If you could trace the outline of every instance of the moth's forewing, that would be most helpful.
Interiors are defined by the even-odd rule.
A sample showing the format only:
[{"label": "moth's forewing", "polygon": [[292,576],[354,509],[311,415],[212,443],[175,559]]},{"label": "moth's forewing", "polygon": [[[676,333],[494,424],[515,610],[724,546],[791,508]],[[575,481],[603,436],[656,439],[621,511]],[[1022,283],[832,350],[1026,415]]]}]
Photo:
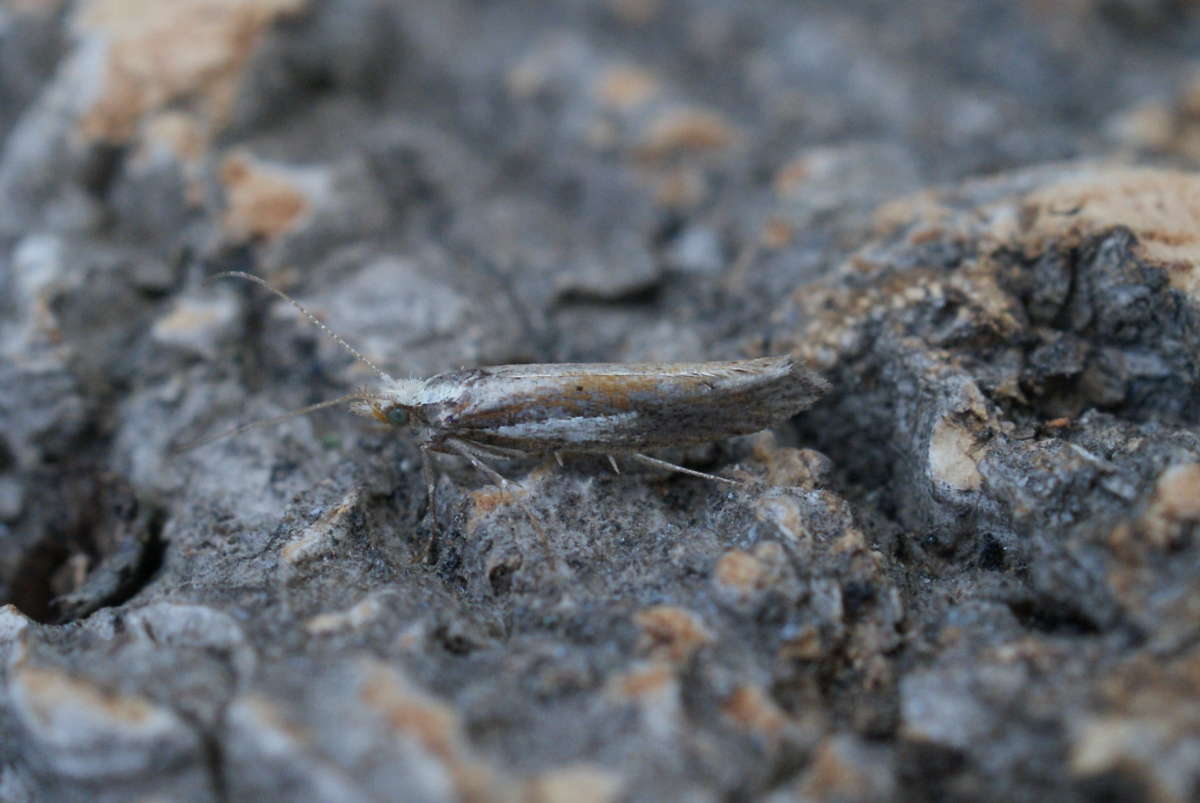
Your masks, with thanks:
[{"label": "moth's forewing", "polygon": [[795,364],[789,356],[729,362],[665,364],[554,364],[501,366],[465,370],[435,377],[426,382],[432,397],[440,399],[423,409],[423,416],[437,433],[485,444],[533,452],[559,450],[614,452],[707,442],[731,435],[753,432],[772,426],[811,405],[828,388],[820,377]]}]

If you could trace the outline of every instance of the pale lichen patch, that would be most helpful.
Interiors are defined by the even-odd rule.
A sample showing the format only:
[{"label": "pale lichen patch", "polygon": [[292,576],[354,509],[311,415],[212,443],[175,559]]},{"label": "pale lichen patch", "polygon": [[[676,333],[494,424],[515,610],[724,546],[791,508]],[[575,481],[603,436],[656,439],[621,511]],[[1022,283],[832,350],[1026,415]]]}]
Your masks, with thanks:
[{"label": "pale lichen patch", "polygon": [[600,767],[588,764],[575,764],[542,773],[526,781],[524,800],[528,803],[611,803],[620,797],[623,784],[622,779]]},{"label": "pale lichen patch", "polygon": [[950,418],[942,418],[933,426],[928,449],[928,472],[931,480],[939,486],[961,492],[979,491],[983,484],[983,477],[979,470],[975,454],[978,448],[977,440],[970,430]]},{"label": "pale lichen patch", "polygon": [[367,598],[346,610],[342,611],[321,613],[310,618],[305,624],[305,628],[312,636],[324,636],[347,630],[356,630],[364,626],[377,618],[383,609],[376,598]]}]

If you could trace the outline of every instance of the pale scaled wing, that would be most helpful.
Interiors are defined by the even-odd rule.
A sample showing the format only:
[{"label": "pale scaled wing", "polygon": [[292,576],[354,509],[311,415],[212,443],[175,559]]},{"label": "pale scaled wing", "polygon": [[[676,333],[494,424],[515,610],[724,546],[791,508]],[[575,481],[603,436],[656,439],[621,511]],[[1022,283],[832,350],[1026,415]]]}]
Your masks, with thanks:
[{"label": "pale scaled wing", "polygon": [[758,431],[788,418],[808,406],[827,389],[824,381],[786,356],[729,362],[650,364],[539,364],[500,366],[464,370],[431,378],[428,385],[433,395],[444,382],[446,399],[424,411],[434,429],[469,441],[533,452],[560,450],[615,452],[710,441],[731,435]]}]

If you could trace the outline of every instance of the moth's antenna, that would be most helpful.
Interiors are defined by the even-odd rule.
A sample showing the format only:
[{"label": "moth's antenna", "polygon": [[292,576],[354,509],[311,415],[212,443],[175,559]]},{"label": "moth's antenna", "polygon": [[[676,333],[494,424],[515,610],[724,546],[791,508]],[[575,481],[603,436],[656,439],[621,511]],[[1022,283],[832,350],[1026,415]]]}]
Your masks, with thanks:
[{"label": "moth's antenna", "polygon": [[350,401],[370,399],[368,395],[360,392],[321,402],[296,410],[269,418],[249,422],[213,435],[207,436],[171,449],[172,455],[177,455],[224,438],[239,434],[256,428],[270,426],[322,409]]},{"label": "moth's antenna", "polygon": [[[331,337],[347,352],[376,372],[378,376],[386,382],[393,383],[394,379],[348,343],[297,301],[284,292],[272,286],[259,277],[240,271],[226,271],[214,275],[206,280],[203,284],[208,284],[218,279],[229,277],[239,278],[258,284],[294,306],[314,325]],[[306,408],[303,412],[308,412],[315,408]],[[335,400],[342,401],[346,399]]]}]

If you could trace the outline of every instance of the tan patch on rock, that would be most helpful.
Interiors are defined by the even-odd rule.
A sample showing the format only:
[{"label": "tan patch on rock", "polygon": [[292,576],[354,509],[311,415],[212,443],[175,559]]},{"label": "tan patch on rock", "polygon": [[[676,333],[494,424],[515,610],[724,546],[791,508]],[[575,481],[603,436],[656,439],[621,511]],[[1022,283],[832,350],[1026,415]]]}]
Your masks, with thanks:
[{"label": "tan patch on rock", "polygon": [[295,747],[308,744],[311,740],[311,734],[307,728],[291,719],[276,703],[261,694],[249,693],[234,700],[229,709],[229,718],[238,720],[258,732],[271,736],[275,740]]},{"label": "tan patch on rock", "polygon": [[635,153],[641,158],[649,160],[661,160],[669,157],[723,150],[731,146],[737,140],[737,131],[722,115],[711,110],[695,108],[677,108],[664,112],[652,120],[635,147]]},{"label": "tan patch on rock", "polygon": [[1172,466],[1162,473],[1157,482],[1154,502],[1152,508],[1154,515],[1178,521],[1187,520],[1191,521],[1200,520],[1200,464],[1189,463]]},{"label": "tan patch on rock", "polygon": [[1021,210],[1021,220],[1026,224],[1019,236],[1028,251],[1043,252],[1052,242],[1081,239],[1116,226],[1127,226],[1137,236],[1142,254],[1146,259],[1169,267],[1172,287],[1196,296],[1200,290],[1200,276],[1195,268],[1200,259],[1200,175],[1176,171],[1130,168],[1120,169],[1112,168],[1055,183],[1026,195]]},{"label": "tan patch on rock", "polygon": [[530,492],[516,483],[511,483],[507,490],[495,485],[485,486],[470,493],[470,497],[472,504],[472,519],[481,516],[486,516],[500,509],[511,506],[517,503],[517,496],[529,497]]},{"label": "tan patch on rock", "polygon": [[792,244],[796,236],[796,227],[784,218],[778,217],[771,217],[764,224],[760,234],[760,241],[767,248],[771,250],[779,250],[787,247]]},{"label": "tan patch on rock", "polygon": [[1160,152],[1176,151],[1187,155],[1191,148],[1190,138],[1185,134],[1186,124],[1169,104],[1160,100],[1155,100],[1137,106],[1121,113],[1111,120],[1110,129],[1120,140],[1135,147]]},{"label": "tan patch on rock", "polygon": [[764,495],[754,502],[754,515],[759,521],[773,525],[779,534],[787,540],[802,558],[810,554],[814,544],[813,536],[806,526],[804,518],[804,509],[799,501],[787,495]]},{"label": "tan patch on rock", "polygon": [[891,799],[895,791],[895,779],[891,768],[879,762],[873,752],[865,749],[857,739],[849,736],[833,735],[818,745],[810,763],[798,784],[797,790],[802,799],[823,800],[872,800]]},{"label": "tan patch on rock", "polygon": [[748,601],[777,582],[786,559],[783,549],[777,542],[766,542],[756,546],[753,553],[737,550],[731,550],[722,555],[715,567],[713,578],[718,593],[740,602]]},{"label": "tan patch on rock", "polygon": [[461,800],[493,799],[489,791],[499,793],[502,781],[493,770],[471,755],[466,746],[458,716],[450,707],[412,687],[403,676],[387,665],[374,660],[363,661],[365,676],[358,693],[361,702],[381,717],[394,730],[412,739],[432,756],[443,762],[450,774]]},{"label": "tan patch on rock", "polygon": [[1139,552],[1138,546],[1147,545],[1159,550],[1174,547],[1189,523],[1200,521],[1200,463],[1187,463],[1169,467],[1158,478],[1152,500],[1142,515],[1133,525],[1118,525],[1110,535],[1110,542],[1121,548],[1123,557],[1136,558]]},{"label": "tan patch on rock", "polygon": [[638,67],[624,65],[611,68],[603,72],[596,82],[594,91],[601,104],[622,111],[629,111],[650,101],[661,91],[661,85],[651,73]]},{"label": "tan patch on rock", "polygon": [[[1025,193],[1014,191],[991,203],[972,208],[968,214],[955,207],[954,199],[937,191],[924,191],[882,206],[874,218],[881,233],[904,229],[910,242],[930,236],[948,240],[977,241],[989,248],[1017,248],[1032,257],[1052,249],[1062,250],[1116,227],[1127,227],[1137,238],[1141,257],[1167,270],[1173,288],[1200,300],[1200,174],[1183,171],[1121,166],[1087,165],[1060,170]],[[990,184],[984,179],[973,189],[984,195]],[[1037,181],[1037,174],[1030,174],[1024,183]],[[1024,177],[1007,179],[1017,185]]]},{"label": "tan patch on rock", "polygon": [[26,740],[41,747],[25,747],[42,754],[52,771],[72,777],[96,779],[120,775],[131,776],[160,769],[159,761],[179,761],[199,748],[197,735],[176,714],[142,696],[103,689],[87,679],[52,667],[23,665],[11,671],[6,689],[7,708]]},{"label": "tan patch on rock", "polygon": [[169,105],[186,102],[198,109],[210,131],[220,130],[228,120],[244,68],[269,26],[281,17],[301,11],[306,5],[304,0],[90,0],[79,7],[74,26],[85,38],[92,37],[104,43],[97,95],[80,122],[85,138],[122,143],[132,138],[144,117]]},{"label": "tan patch on rock", "polygon": [[831,549],[831,554],[848,554],[852,555],[869,552],[865,535],[860,529],[853,527],[848,527],[843,532],[833,543]]},{"label": "tan patch on rock", "polygon": [[702,202],[708,195],[708,185],[702,171],[679,165],[653,176],[649,181],[653,190],[654,201],[659,205],[671,209],[684,209],[695,206]]},{"label": "tan patch on rock", "polygon": [[[1177,548],[1193,523],[1200,522],[1200,463],[1185,463],[1169,467],[1158,477],[1153,494],[1141,515],[1119,523],[1110,530],[1107,537],[1108,545],[1122,562],[1132,567],[1142,566],[1152,553]],[[1147,581],[1135,580],[1135,576],[1116,572],[1110,580],[1116,587],[1131,588]]]},{"label": "tan patch on rock", "polygon": [[143,128],[142,154],[158,148],[170,153],[175,160],[186,165],[194,164],[200,161],[208,147],[208,137],[197,119],[188,113],[171,110],[149,116]]},{"label": "tan patch on rock", "polygon": [[429,753],[445,761],[454,757],[459,747],[458,720],[453,710],[441,703],[417,694],[385,669],[380,668],[371,672],[360,691],[360,698],[364,704],[384,717],[391,727],[412,737]]},{"label": "tan patch on rock", "polygon": [[790,722],[787,715],[761,688],[745,685],[737,688],[721,704],[721,713],[740,728],[770,740],[776,738]]},{"label": "tan patch on rock", "polygon": [[551,460],[538,466],[528,472],[518,481],[510,480],[507,488],[494,484],[489,480],[484,480],[488,483],[468,493],[471,506],[467,524],[469,533],[474,533],[485,524],[491,514],[511,508],[518,515],[529,516],[526,510],[532,500],[536,501],[539,489],[546,480],[555,474],[557,467]]},{"label": "tan patch on rock", "polygon": [[1100,698],[1097,711],[1079,720],[1072,736],[1070,751],[1070,771],[1077,776],[1088,777],[1116,771],[1137,778],[1155,801],[1180,801],[1193,799],[1195,777],[1194,745],[1200,729],[1200,708],[1193,704],[1200,696],[1200,651],[1193,649],[1173,660],[1149,655],[1137,656],[1102,678],[1097,688]]},{"label": "tan patch on rock", "polygon": [[135,729],[152,729],[159,721],[163,712],[143,698],[104,692],[88,682],[49,668],[32,669],[28,668],[16,672],[14,683],[28,704],[28,711],[42,726],[49,726],[67,709],[72,709],[72,713],[92,717]]},{"label": "tan patch on rock", "polygon": [[798,635],[782,643],[777,654],[778,658],[783,661],[816,661],[824,656],[826,649],[819,632],[816,628],[810,625],[805,627]]},{"label": "tan patch on rock", "polygon": [[773,181],[773,188],[776,196],[783,200],[795,197],[803,192],[804,183],[811,174],[811,167],[807,157],[801,156],[786,162],[775,174]]},{"label": "tan patch on rock", "polygon": [[700,648],[712,642],[714,638],[698,615],[679,607],[663,605],[645,609],[634,615],[634,622],[643,632],[638,646],[643,652],[678,663],[686,660]]},{"label": "tan patch on rock", "polygon": [[767,575],[767,567],[752,554],[739,550],[729,550],[717,562],[714,573],[714,581],[719,589],[738,597],[745,597],[765,586],[764,580]]},{"label": "tan patch on rock", "polygon": [[626,672],[615,677],[609,685],[610,692],[616,697],[635,700],[662,696],[670,693],[676,688],[676,673],[671,665],[661,662],[652,662],[632,668]]},{"label": "tan patch on rock", "polygon": [[765,432],[755,436],[753,454],[755,459],[767,464],[767,483],[774,487],[799,487],[810,488],[827,476],[831,468],[831,462],[826,456],[814,450],[779,446],[774,433]]},{"label": "tan patch on rock", "polygon": [[295,172],[252,158],[248,154],[240,152],[229,155],[222,165],[221,180],[226,196],[226,210],[223,220],[223,227],[228,237],[236,241],[258,238],[274,239],[294,229],[313,206],[313,197]]},{"label": "tan patch on rock", "polygon": [[942,199],[937,190],[927,189],[894,199],[879,206],[874,215],[873,221],[877,236],[884,237],[897,230],[907,229],[907,241],[912,244],[949,239],[956,229],[956,220],[954,212]]}]

